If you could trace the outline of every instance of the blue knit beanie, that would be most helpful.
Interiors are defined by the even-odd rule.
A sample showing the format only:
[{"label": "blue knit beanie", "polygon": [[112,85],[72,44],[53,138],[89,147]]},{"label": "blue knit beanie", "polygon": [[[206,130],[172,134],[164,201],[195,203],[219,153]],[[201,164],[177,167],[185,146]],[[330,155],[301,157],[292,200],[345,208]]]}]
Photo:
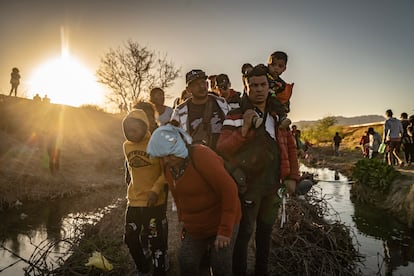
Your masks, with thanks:
[{"label": "blue knit beanie", "polygon": [[147,147],[147,152],[151,158],[158,157],[164,157],[169,155],[173,155],[178,157],[185,158],[188,156],[187,144],[191,144],[192,140],[191,136],[182,129],[169,124],[158,127],[152,134],[150,140]]}]

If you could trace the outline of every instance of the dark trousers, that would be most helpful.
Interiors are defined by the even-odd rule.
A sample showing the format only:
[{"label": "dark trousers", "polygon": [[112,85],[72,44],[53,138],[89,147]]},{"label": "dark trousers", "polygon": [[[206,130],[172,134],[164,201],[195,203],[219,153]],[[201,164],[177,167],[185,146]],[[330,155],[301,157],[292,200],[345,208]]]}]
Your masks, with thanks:
[{"label": "dark trousers", "polygon": [[404,143],[406,144],[402,144],[402,148],[404,152],[405,158],[405,162],[407,163],[412,162],[410,163],[414,162],[414,144],[412,143]]},{"label": "dark trousers", "polygon": [[256,254],[255,263],[255,275],[268,275],[268,262],[270,251],[270,245],[273,226],[278,214],[278,210],[281,200],[273,189],[256,187],[253,189],[249,188],[244,194],[240,196],[242,211],[242,218],[240,223],[239,232],[236,241],[233,257],[233,275],[247,275],[247,265],[248,247],[250,239],[255,229]]},{"label": "dark trousers", "polygon": [[180,269],[180,276],[195,276],[204,275],[206,268],[209,270],[208,263],[211,267],[214,276],[232,276],[232,262],[233,250],[238,230],[238,225],[235,225],[233,230],[232,237],[229,247],[219,249],[217,252],[214,246],[215,236],[203,239],[193,239],[188,232],[184,235],[178,257]]},{"label": "dark trousers", "polygon": [[13,96],[12,95],[14,91],[14,96],[17,96],[17,91],[18,85],[12,84],[11,90],[10,91],[9,96]]},{"label": "dark trousers", "polygon": [[152,261],[153,269],[153,275],[166,275],[165,268],[165,262],[167,247],[166,230],[167,222],[164,205],[149,207],[134,207],[128,206],[127,208],[125,222],[125,234],[124,239],[127,246],[139,272],[146,273],[150,272]]}]

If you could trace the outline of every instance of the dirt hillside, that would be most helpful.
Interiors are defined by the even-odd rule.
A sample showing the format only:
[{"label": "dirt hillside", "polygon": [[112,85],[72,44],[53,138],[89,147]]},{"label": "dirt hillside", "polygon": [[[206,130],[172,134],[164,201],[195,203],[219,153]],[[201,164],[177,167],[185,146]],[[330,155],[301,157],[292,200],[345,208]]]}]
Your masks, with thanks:
[{"label": "dirt hillside", "polygon": [[[118,186],[123,189],[123,163],[122,148],[123,136],[121,130],[121,116],[106,113],[89,108],[75,108],[61,105],[37,103],[27,99],[0,96],[0,184],[2,192],[0,196],[0,201],[3,208],[17,200],[43,200],[86,192],[98,186]],[[55,175],[51,175],[48,166],[48,160],[45,143],[50,131],[56,130],[61,134],[61,144],[60,171]]]}]

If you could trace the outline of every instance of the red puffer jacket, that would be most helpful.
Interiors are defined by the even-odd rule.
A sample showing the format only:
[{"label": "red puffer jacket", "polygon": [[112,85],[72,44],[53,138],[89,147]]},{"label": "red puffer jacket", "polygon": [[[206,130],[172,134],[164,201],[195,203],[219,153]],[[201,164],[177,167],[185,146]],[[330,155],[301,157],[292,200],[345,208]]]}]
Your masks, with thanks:
[{"label": "red puffer jacket", "polygon": [[299,172],[299,165],[297,157],[296,145],[292,133],[287,129],[278,129],[277,134],[280,149],[281,175],[281,180],[290,179],[295,180],[296,182],[300,179]]},{"label": "red puffer jacket", "polygon": [[[243,124],[243,115],[241,109],[237,109],[230,112],[223,123],[222,131],[217,144],[217,149],[226,159],[230,159],[243,145],[254,139],[254,129],[250,129],[246,137],[242,137],[241,132],[241,127]],[[279,129],[276,123],[275,128],[275,132],[277,136],[277,139],[280,152],[280,180],[290,179],[298,181],[299,179],[299,166],[297,156],[296,145],[292,133],[286,129]]]}]

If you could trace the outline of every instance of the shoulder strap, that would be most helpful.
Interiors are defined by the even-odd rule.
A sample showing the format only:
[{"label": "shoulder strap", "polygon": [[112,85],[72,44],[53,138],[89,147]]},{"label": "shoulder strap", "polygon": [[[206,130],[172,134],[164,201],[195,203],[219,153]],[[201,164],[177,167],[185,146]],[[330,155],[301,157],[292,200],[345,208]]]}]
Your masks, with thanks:
[{"label": "shoulder strap", "polygon": [[194,145],[190,144],[188,145],[187,143],[187,147],[189,158],[194,168],[198,171],[196,168],[195,163],[193,157],[193,151]]},{"label": "shoulder strap", "polygon": [[193,150],[195,146],[196,145],[189,144],[191,145],[187,145],[188,152],[189,154],[189,158],[194,168],[198,173],[204,180],[206,182],[208,182],[202,173],[198,170],[194,161],[193,154]]},{"label": "shoulder strap", "polygon": [[208,95],[208,100],[207,100],[203,115],[202,123],[206,126],[208,124],[210,124],[210,120],[212,109],[212,101],[210,97]]}]

